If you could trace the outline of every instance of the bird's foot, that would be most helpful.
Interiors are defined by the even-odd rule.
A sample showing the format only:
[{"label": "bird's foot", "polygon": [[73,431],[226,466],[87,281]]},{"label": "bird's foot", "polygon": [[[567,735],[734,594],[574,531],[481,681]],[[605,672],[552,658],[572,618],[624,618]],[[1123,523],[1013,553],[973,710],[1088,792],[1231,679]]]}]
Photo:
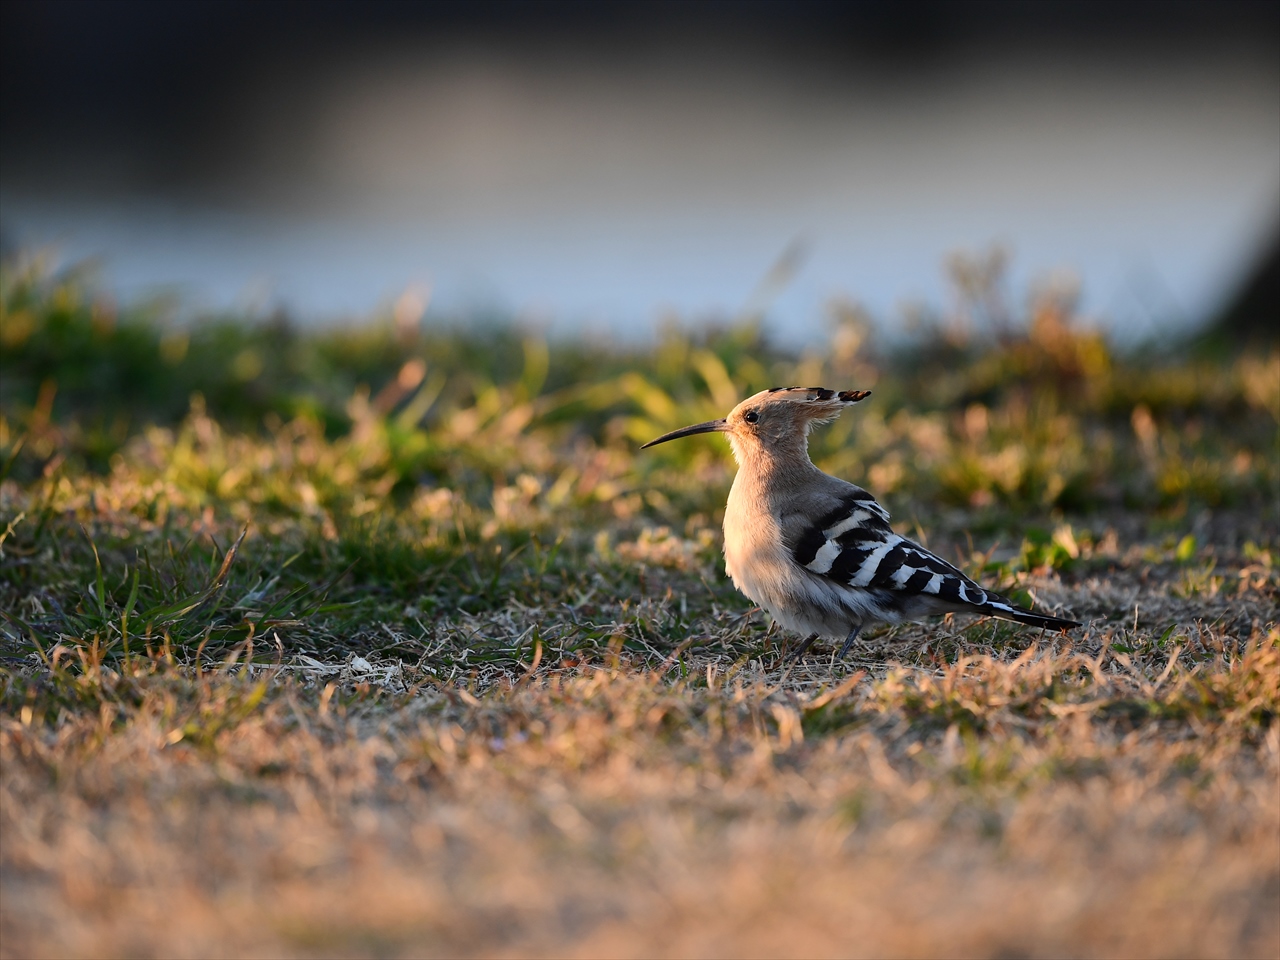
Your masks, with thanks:
[{"label": "bird's foot", "polygon": [[837,655],[837,659],[843,659],[852,647],[860,633],[861,628],[860,626],[853,629],[849,634],[840,649]]},{"label": "bird's foot", "polygon": [[813,633],[806,639],[793,651],[786,656],[784,660],[793,661],[799,660],[802,655],[808,650],[818,637],[818,633]]}]

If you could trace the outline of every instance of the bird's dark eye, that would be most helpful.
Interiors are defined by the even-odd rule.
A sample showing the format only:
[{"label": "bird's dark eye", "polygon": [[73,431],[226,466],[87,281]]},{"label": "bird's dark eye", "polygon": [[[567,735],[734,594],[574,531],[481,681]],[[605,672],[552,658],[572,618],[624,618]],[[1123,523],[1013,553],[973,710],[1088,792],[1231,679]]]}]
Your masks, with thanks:
[{"label": "bird's dark eye", "polygon": [[759,421],[759,414],[754,410],[750,410],[744,414],[744,419],[746,422],[754,424]]}]

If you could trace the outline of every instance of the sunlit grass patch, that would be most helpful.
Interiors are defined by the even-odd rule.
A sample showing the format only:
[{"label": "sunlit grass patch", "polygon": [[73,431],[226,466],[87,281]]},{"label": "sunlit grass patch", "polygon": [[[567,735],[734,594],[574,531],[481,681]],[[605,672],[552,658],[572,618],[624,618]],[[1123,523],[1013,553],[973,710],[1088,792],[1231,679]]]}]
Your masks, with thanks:
[{"label": "sunlit grass patch", "polygon": [[[166,324],[152,308],[108,309],[76,276],[4,275],[0,397],[0,935],[12,954],[492,955],[498,953],[1024,954],[1046,945],[1066,954],[1275,954],[1280,937],[1274,912],[1280,652],[1273,357],[1124,356],[1075,321],[1065,301],[1038,303],[1025,329],[944,329],[896,352],[875,350],[855,315],[841,312],[830,350],[797,356],[771,345],[754,324],[698,335],[670,329],[652,349],[547,342],[517,329],[413,330],[382,319],[356,330],[310,330],[279,320]],[[789,659],[797,642],[741,597],[723,575],[719,526],[734,467],[717,438],[638,453],[637,444],[671,428],[721,415],[747,391],[793,382],[876,389],[871,400],[812,437],[816,461],[883,497],[903,534],[921,539],[995,590],[1086,623],[1067,637],[964,616],[869,630],[843,662],[826,643]]]},{"label": "sunlit grass patch", "polygon": [[[55,925],[57,943],[116,943],[110,912],[138,908],[100,893],[97,870],[74,853],[87,841],[124,891],[166,895],[169,919],[150,926],[149,943],[178,944],[191,935],[192,917],[260,917],[264,923],[221,923],[209,942],[290,951],[336,944],[355,952],[413,953],[432,943],[475,954],[536,940],[564,944],[608,936],[619,919],[646,951],[687,936],[744,894],[724,878],[784,871],[794,892],[752,900],[761,928],[788,932],[799,953],[853,946],[848,929],[811,923],[801,904],[826,888],[881,904],[858,929],[857,940],[900,949],[908,943],[990,942],[991,928],[956,915],[908,929],[891,905],[907,890],[940,907],[960,889],[1006,937],[1042,938],[1041,913],[1008,907],[1004,875],[1084,898],[1064,914],[1072,940],[1119,953],[1138,922],[1147,945],[1232,944],[1253,953],[1269,945],[1267,877],[1271,864],[1265,813],[1275,803],[1274,767],[1258,766],[1252,736],[1275,739],[1275,726],[1248,709],[1225,727],[1214,708],[1203,712],[1194,738],[1159,734],[1184,722],[1174,710],[1141,718],[1111,706],[1141,695],[1135,680],[1117,675],[1107,699],[1090,698],[1088,665],[1072,657],[1045,653],[1010,662],[966,662],[933,681],[903,672],[881,681],[862,675],[801,696],[709,659],[697,682],[614,662],[476,691],[450,684],[397,695],[359,683],[249,676],[238,662],[198,674],[161,664],[98,676],[83,709],[44,710],[40,691],[0,722],[6,858],[47,892],[50,878],[78,905],[73,922]],[[1232,704],[1274,703],[1274,643],[1213,684]],[[1166,919],[1189,909],[1235,920],[1208,939]],[[1100,925],[1094,897],[1124,894],[1132,907],[1124,925]],[[671,890],[670,870],[690,883],[675,914],[648,900],[651,889]],[[272,893],[270,910],[232,895],[246,874]],[[540,882],[508,902],[508,884],[530,869]],[[34,944],[32,928],[10,914],[7,936]],[[574,902],[587,906],[572,925],[557,920]],[[1178,682],[1149,702],[1176,705]],[[938,714],[936,723],[901,722],[922,710]],[[491,925],[495,896],[507,921]],[[1168,885],[1192,868],[1196,883]],[[1237,721],[1255,733],[1235,738]],[[798,848],[805,869],[791,869]]]}]

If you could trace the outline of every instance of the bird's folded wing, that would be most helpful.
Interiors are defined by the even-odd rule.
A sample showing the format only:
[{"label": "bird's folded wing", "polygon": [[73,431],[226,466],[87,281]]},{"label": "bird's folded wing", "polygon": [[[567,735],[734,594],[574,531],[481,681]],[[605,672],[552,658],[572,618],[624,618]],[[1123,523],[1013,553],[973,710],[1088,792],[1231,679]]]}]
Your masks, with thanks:
[{"label": "bird's folded wing", "polygon": [[867,492],[852,486],[820,511],[797,511],[783,516],[783,527],[794,560],[808,571],[849,587],[883,591],[904,596],[927,595],[958,604],[1009,606],[1001,597],[988,593],[952,565],[891,530],[888,512]]}]

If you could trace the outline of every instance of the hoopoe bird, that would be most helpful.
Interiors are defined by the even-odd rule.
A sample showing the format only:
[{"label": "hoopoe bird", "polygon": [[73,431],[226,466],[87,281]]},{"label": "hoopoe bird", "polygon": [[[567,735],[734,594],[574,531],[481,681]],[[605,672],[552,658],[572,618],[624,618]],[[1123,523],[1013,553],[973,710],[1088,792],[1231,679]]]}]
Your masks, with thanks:
[{"label": "hoopoe bird", "polygon": [[726,433],[739,468],[729,493],[724,520],[725,569],[739,591],[769,612],[779,625],[808,637],[792,655],[798,657],[818,638],[844,641],[837,656],[845,656],[864,627],[877,622],[895,623],[950,612],[983,614],[1037,627],[1063,630],[1080,626],[1079,622],[1029,611],[980,586],[948,562],[890,529],[890,515],[866,490],[820,471],[808,457],[808,436],[813,425],[833,421],[847,406],[869,397],[869,391],[836,391],[819,387],[776,387],[759,393],[739,403],[726,417],[674,430],[643,445],[642,449],[692,435],[714,432]]}]

